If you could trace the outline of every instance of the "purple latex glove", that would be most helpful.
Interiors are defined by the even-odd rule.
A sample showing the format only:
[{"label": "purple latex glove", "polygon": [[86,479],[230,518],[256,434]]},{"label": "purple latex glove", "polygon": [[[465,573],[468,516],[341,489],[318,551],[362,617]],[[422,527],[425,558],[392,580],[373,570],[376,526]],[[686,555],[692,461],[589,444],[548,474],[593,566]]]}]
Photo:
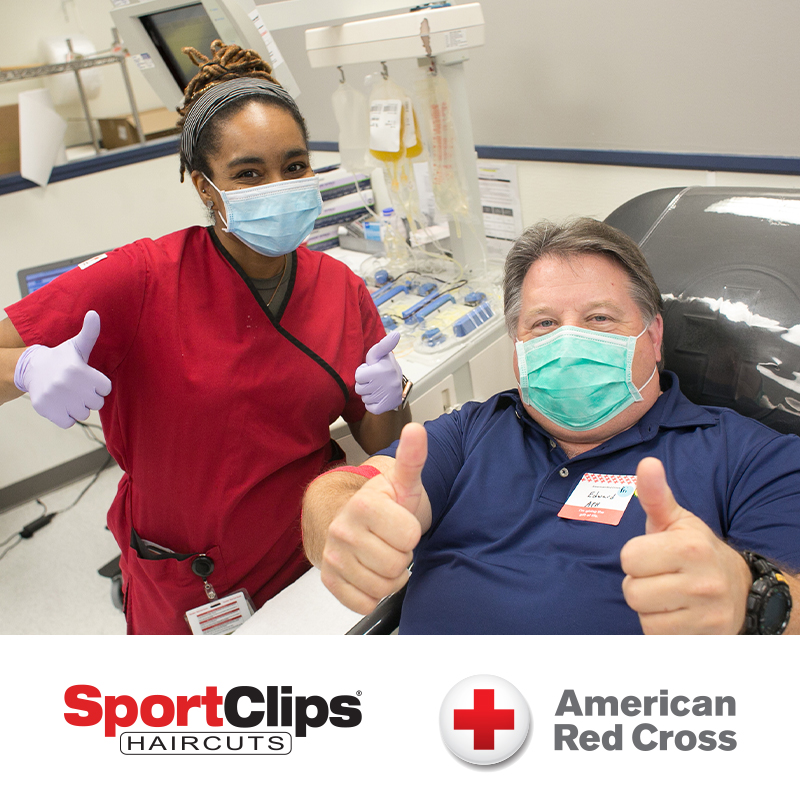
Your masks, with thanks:
[{"label": "purple latex glove", "polygon": [[388,334],[368,351],[365,363],[358,367],[355,373],[355,390],[363,399],[367,411],[373,414],[380,414],[398,408],[402,399],[402,371],[392,352],[400,338],[400,332],[395,331]]},{"label": "purple latex glove", "polygon": [[100,318],[96,311],[87,311],[81,331],[74,337],[53,348],[35,344],[23,352],[16,365],[14,381],[18,389],[29,394],[34,408],[37,412],[62,428],[69,428],[76,421],[85,420],[92,410],[99,410],[103,405],[105,396],[109,394],[112,388],[110,380],[102,373],[88,366],[88,359],[100,332]]}]

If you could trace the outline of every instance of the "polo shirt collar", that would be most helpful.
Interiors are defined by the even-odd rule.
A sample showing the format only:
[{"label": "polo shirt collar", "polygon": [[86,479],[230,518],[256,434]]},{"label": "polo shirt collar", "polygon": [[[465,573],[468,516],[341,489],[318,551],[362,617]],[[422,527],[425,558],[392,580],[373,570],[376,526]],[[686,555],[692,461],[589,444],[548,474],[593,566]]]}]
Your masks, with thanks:
[{"label": "polo shirt collar", "polygon": [[[660,428],[669,429],[711,426],[717,423],[718,417],[705,408],[689,401],[680,391],[678,377],[672,372],[665,370],[659,374],[662,393],[651,408],[635,425],[612,438],[607,444],[615,449],[648,440],[653,439]],[[530,417],[525,409],[517,390],[508,390],[498,396],[498,407],[513,405],[517,417],[526,425],[548,439],[552,438],[543,428]]]}]

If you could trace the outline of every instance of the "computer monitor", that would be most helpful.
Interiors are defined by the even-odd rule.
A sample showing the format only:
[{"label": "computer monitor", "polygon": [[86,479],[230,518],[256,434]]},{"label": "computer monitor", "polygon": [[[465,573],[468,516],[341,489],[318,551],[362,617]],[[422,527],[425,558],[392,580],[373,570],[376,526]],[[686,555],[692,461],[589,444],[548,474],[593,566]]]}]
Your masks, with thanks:
[{"label": "computer monitor", "polygon": [[60,275],[74,268],[100,253],[91,253],[86,255],[19,270],[17,274],[21,295],[24,297],[45,285]]},{"label": "computer monitor", "polygon": [[111,17],[125,46],[146,79],[168,109],[175,109],[182,103],[184,89],[198,69],[181,51],[183,47],[192,46],[205,55],[210,55],[210,43],[215,39],[254,50],[272,66],[276,78],[295,98],[300,90],[265,27],[254,2],[249,14],[245,9],[246,3],[240,0],[145,0],[111,10]]}]

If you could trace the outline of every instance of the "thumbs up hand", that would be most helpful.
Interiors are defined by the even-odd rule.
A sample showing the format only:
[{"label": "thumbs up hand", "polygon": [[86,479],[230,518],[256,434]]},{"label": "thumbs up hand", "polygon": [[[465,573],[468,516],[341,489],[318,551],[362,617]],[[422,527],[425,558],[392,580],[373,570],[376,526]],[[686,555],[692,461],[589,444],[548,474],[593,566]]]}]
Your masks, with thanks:
[{"label": "thumbs up hand", "polygon": [[398,407],[402,399],[402,371],[392,351],[400,340],[400,332],[394,331],[388,334],[367,352],[365,363],[358,367],[355,373],[355,390],[362,397],[367,411],[373,414],[380,414]]},{"label": "thumbs up hand", "polygon": [[100,372],[88,366],[88,359],[100,333],[100,318],[96,311],[89,311],[85,316],[81,331],[74,337],[53,348],[35,344],[23,351],[16,365],[14,379],[17,388],[29,394],[34,408],[37,412],[62,428],[69,428],[75,421],[84,420],[89,416],[91,410],[99,410],[103,405],[105,397],[112,389],[110,380]]},{"label": "thumbs up hand", "polygon": [[700,519],[677,503],[667,483],[663,465],[654,457],[640,461],[637,471],[637,495],[647,516],[646,533],[628,541],[621,550],[621,566],[626,575],[622,585],[626,603],[638,613],[644,634],[736,634],[743,628],[747,597],[752,583],[751,572],[742,556],[726,544]]},{"label": "thumbs up hand", "polygon": [[423,532],[417,514],[425,496],[420,476],[427,456],[427,436],[423,425],[409,423],[403,428],[392,470],[372,478],[354,494],[329,525],[320,566],[322,582],[348,608],[362,614],[370,613],[382,598],[397,591],[406,583],[413,552]]}]

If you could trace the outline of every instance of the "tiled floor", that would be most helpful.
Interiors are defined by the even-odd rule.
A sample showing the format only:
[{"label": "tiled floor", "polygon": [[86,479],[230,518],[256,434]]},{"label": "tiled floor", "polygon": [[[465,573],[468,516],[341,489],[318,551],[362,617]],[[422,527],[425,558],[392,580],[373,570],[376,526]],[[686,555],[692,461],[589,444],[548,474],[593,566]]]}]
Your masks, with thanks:
[{"label": "tiled floor", "polygon": [[[42,508],[34,502],[0,513],[0,543],[14,537],[5,545],[0,547],[0,567],[0,634],[126,634],[123,614],[112,604],[110,579],[99,576],[97,570],[120,553],[105,524],[106,512],[113,498],[122,472],[115,465],[101,473],[97,481],[74,507],[57,515],[50,524],[9,550],[8,546],[19,539],[13,534],[42,514]],[[64,509],[74,501],[90,480],[84,479],[41,498],[49,512]]]}]

